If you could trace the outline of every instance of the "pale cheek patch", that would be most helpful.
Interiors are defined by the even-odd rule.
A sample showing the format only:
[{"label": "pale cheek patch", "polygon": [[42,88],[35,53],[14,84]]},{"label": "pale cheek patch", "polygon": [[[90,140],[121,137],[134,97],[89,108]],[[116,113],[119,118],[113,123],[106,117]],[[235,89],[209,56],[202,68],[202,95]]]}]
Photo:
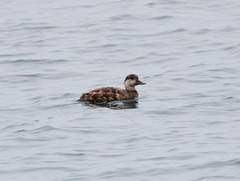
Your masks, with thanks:
[{"label": "pale cheek patch", "polygon": [[135,80],[130,79],[126,81],[125,80],[124,84],[126,88],[134,87],[136,82],[135,81]]}]

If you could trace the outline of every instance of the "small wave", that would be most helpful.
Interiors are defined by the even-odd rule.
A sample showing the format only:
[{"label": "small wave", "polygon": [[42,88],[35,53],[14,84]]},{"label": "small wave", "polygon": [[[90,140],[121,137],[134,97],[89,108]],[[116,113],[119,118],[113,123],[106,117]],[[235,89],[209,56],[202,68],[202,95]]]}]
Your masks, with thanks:
[{"label": "small wave", "polygon": [[24,27],[20,28],[8,29],[4,29],[0,30],[0,32],[12,32],[22,30],[26,31],[24,30],[42,30],[51,29],[55,29],[59,27],[55,26],[44,26],[42,27]]},{"label": "small wave", "polygon": [[26,30],[31,30],[46,29],[54,29],[59,27],[57,26],[48,25],[47,23],[27,23],[23,22],[25,23],[21,23],[11,26],[12,27],[8,27],[8,29],[3,29],[1,30],[2,32],[9,31],[7,32],[11,31]]},{"label": "small wave", "polygon": [[110,17],[110,20],[113,21],[128,20],[136,20],[137,18],[135,16],[127,14],[121,14],[123,15],[118,15]]},{"label": "small wave", "polygon": [[196,31],[195,31],[192,33],[191,34],[196,35],[200,34],[198,35],[205,34],[206,34],[210,32],[212,30],[208,29],[200,29]]},{"label": "small wave", "polygon": [[54,96],[49,98],[49,100],[56,100],[69,97],[71,97],[75,94],[68,93],[64,93],[66,94],[56,95]]},{"label": "small wave", "polygon": [[66,153],[59,152],[55,153],[55,155],[64,156],[70,157],[74,157],[85,156],[85,154],[83,153]]},{"label": "small wave", "polygon": [[226,51],[233,50],[237,48],[239,46],[229,46],[224,48],[221,50]]},{"label": "small wave", "polygon": [[173,19],[173,16],[163,15],[165,16],[158,16],[147,19],[149,20],[162,20],[169,19]]},{"label": "small wave", "polygon": [[[54,60],[50,59],[18,59],[10,61],[12,63],[35,63],[46,64],[44,63],[50,64],[48,63],[52,64],[59,63],[68,62],[68,60],[64,59],[58,59]],[[8,63],[10,62],[8,61],[7,61]]]},{"label": "small wave", "polygon": [[160,34],[160,35],[169,34],[178,33],[187,32],[187,30],[183,28],[180,28],[172,30],[168,31],[165,31],[161,33]]},{"label": "small wave", "polygon": [[19,75],[15,75],[13,76],[24,77],[34,77],[35,78],[40,77],[43,75],[41,74],[17,74]]},{"label": "small wave", "polygon": [[[5,58],[6,57],[14,57],[23,56],[34,55],[34,53],[21,53],[17,54],[0,54],[0,57],[4,58],[3,57]],[[4,62],[8,62],[10,61],[6,61]],[[1,62],[2,62],[2,61],[1,60]]]},{"label": "small wave", "polygon": [[105,44],[101,46],[104,48],[113,47],[115,47],[117,46],[117,44]]},{"label": "small wave", "polygon": [[159,3],[156,3],[154,2],[153,4],[153,2],[146,4],[147,6],[152,7],[159,5],[168,4],[174,5],[177,4],[181,4],[184,2],[179,1],[170,0],[166,1],[155,1]]}]

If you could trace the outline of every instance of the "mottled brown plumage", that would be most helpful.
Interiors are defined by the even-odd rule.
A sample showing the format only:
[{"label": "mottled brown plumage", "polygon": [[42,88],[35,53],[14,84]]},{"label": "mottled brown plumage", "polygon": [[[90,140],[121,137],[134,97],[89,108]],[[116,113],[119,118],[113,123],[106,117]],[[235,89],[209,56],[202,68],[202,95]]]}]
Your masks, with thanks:
[{"label": "mottled brown plumage", "polygon": [[125,79],[124,83],[125,87],[125,89],[118,88],[114,87],[104,87],[95,89],[90,91],[91,92],[83,93],[82,95],[78,101],[88,101],[93,103],[102,102],[107,102],[119,100],[131,99],[137,97],[138,97],[138,93],[135,88],[136,85],[142,85],[146,83],[141,82],[136,74],[129,74]]}]

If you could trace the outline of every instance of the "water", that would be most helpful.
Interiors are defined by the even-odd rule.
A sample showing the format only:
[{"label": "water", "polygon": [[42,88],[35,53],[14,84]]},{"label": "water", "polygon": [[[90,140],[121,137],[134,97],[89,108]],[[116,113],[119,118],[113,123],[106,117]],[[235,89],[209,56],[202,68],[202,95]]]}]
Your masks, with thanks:
[{"label": "water", "polygon": [[[0,170],[1,180],[47,181],[108,180],[168,180],[200,181],[240,180],[240,113],[240,98],[239,94],[240,80],[240,45],[239,41],[240,29],[240,2],[231,0],[207,1],[166,1],[160,0],[120,1],[74,1],[31,0],[11,1],[1,0],[0,5],[1,16],[0,41],[0,96],[1,100],[0,111],[1,118],[0,127]],[[94,105],[75,102],[82,93],[101,86],[110,86],[123,87],[123,80],[128,73],[136,73],[146,85],[136,87],[140,95],[137,100],[103,105]]]}]

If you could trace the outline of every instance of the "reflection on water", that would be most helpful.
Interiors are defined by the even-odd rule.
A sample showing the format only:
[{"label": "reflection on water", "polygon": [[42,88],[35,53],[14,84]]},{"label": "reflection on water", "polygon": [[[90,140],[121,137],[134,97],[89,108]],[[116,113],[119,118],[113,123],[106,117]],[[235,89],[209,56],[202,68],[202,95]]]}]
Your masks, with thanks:
[{"label": "reflection on water", "polygon": [[87,102],[83,103],[87,106],[94,107],[98,106],[96,107],[104,107],[112,109],[133,109],[138,107],[138,103],[137,99],[133,99],[129,100],[115,101],[110,102],[98,103],[93,104],[93,103]]}]

